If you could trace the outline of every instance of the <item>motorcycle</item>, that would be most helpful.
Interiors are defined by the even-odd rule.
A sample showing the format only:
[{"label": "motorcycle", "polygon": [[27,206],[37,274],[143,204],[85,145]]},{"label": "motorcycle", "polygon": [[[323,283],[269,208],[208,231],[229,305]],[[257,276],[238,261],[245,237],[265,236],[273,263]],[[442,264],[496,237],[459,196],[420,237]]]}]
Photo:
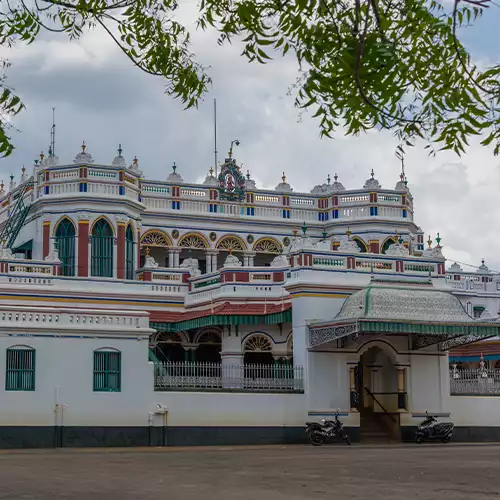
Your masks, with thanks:
[{"label": "motorcycle", "polygon": [[451,439],[455,425],[451,422],[440,422],[434,417],[430,415],[426,412],[426,419],[418,426],[416,434],[416,443],[422,443],[427,440],[439,440],[443,443],[448,443]]},{"label": "motorcycle", "polygon": [[321,419],[321,422],[306,422],[306,431],[308,435],[309,442],[314,446],[320,446],[327,442],[332,441],[336,438],[341,438],[349,445],[351,444],[350,440],[343,426],[343,423],[338,419],[339,411],[335,412],[334,420]]}]

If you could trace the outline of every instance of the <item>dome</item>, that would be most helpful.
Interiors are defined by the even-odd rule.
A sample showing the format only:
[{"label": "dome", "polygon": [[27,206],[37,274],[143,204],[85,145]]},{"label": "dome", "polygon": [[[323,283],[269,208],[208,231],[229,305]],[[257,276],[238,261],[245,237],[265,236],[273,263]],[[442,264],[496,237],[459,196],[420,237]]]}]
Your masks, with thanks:
[{"label": "dome", "polygon": [[290,185],[286,181],[285,171],[284,173],[283,171],[282,182],[277,185],[275,189],[275,191],[282,192],[292,192],[293,190]]},{"label": "dome", "polygon": [[374,171],[372,168],[371,174],[371,178],[366,181],[363,187],[365,189],[381,189],[381,185],[378,180],[374,178]]},{"label": "dome", "polygon": [[395,288],[387,286],[376,286],[372,285],[351,295],[344,303],[335,321],[342,319],[374,319],[412,321],[428,322],[432,317],[432,323],[467,322],[475,321],[467,314],[458,298],[450,293],[433,289],[413,289]]},{"label": "dome", "polygon": [[490,272],[488,267],[485,264],[485,260],[483,259],[481,264],[482,265],[478,267],[477,272],[480,273],[488,273]]},{"label": "dome", "polygon": [[246,178],[245,183],[245,189],[248,190],[252,190],[256,189],[256,184],[254,180],[252,179],[251,179],[249,170],[247,170]]},{"label": "dome", "polygon": [[324,184],[317,185],[311,190],[311,194],[325,194],[327,195],[335,192],[344,191],[345,189],[342,183],[338,182],[338,176],[336,173],[334,177],[335,181],[332,185],[330,182],[331,180],[329,175],[327,179],[327,183],[322,183]]},{"label": "dome", "polygon": [[94,163],[94,162],[90,153],[86,152],[86,147],[85,142],[83,142],[81,148],[82,150],[75,156],[73,164],[87,164]]},{"label": "dome", "polygon": [[59,165],[59,157],[54,154],[51,147],[49,147],[48,152],[48,156],[44,157],[43,152],[40,155],[40,159],[39,166],[44,168],[48,168]]},{"label": "dome", "polygon": [[454,272],[462,272],[463,270],[460,265],[456,262],[455,262],[450,266],[449,271]]},{"label": "dome", "polygon": [[203,183],[204,185],[209,186],[214,186],[214,187],[218,186],[218,184],[217,179],[213,176],[214,170],[213,168],[210,168],[209,173],[209,175],[207,175]]},{"label": "dome", "polygon": [[126,166],[126,162],[124,157],[122,155],[122,148],[120,143],[118,150],[117,151],[118,153],[114,158],[112,162],[112,165],[115,166],[124,167]]},{"label": "dome", "polygon": [[183,180],[181,176],[176,171],[177,167],[175,163],[175,161],[172,167],[172,172],[168,175],[167,180],[167,182],[175,183],[179,183],[183,182]]}]

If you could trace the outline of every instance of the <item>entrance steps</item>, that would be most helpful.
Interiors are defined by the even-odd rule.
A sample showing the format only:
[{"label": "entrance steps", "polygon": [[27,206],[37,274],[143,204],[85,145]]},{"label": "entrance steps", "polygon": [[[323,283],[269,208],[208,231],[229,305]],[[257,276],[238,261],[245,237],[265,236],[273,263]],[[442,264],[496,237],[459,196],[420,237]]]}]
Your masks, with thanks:
[{"label": "entrance steps", "polygon": [[391,425],[393,421],[386,422],[389,416],[384,414],[371,413],[363,413],[360,418],[361,440],[362,443],[383,443],[400,442],[397,434],[394,429],[390,429],[396,424]]}]

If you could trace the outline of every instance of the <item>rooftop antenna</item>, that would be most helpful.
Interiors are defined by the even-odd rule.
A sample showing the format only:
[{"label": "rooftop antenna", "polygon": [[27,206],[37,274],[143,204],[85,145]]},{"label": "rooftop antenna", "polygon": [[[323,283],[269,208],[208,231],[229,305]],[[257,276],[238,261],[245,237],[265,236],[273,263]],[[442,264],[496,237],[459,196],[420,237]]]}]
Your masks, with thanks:
[{"label": "rooftop antenna", "polygon": [[53,123],[51,129],[50,137],[50,141],[51,151],[52,155],[55,155],[55,127],[56,129],[55,120],[55,107],[52,108],[53,114],[52,112],[53,118]]},{"label": "rooftop antenna", "polygon": [[218,154],[217,147],[217,127],[216,106],[216,100],[214,97],[214,160],[215,176],[217,179],[218,175],[218,169],[217,152]]}]

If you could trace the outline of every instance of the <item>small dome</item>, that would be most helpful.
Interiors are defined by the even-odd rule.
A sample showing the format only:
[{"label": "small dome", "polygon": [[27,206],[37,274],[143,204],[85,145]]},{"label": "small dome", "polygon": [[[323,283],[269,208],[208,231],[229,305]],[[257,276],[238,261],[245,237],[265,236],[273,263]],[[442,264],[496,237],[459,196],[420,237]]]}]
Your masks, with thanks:
[{"label": "small dome", "polygon": [[175,163],[175,161],[172,167],[172,172],[168,175],[167,180],[167,182],[178,183],[183,182],[183,180],[181,176],[176,171],[177,167]]},{"label": "small dome", "polygon": [[256,189],[256,184],[254,180],[252,179],[251,179],[249,170],[247,170],[246,178],[245,183],[245,189],[247,190],[251,190]]},{"label": "small dome", "polygon": [[332,185],[330,182],[331,180],[328,174],[327,182],[316,186],[311,190],[311,194],[330,194],[335,192],[344,191],[345,189],[342,183],[338,182],[338,176],[336,173],[334,177],[335,181]]},{"label": "small dome", "polygon": [[122,148],[120,143],[118,150],[117,151],[118,153],[114,158],[112,162],[112,165],[115,166],[124,167],[126,166],[126,162],[124,157],[122,155]]},{"label": "small dome", "polygon": [[87,164],[94,163],[94,162],[90,153],[86,152],[86,147],[85,142],[83,142],[81,147],[82,151],[78,153],[74,159],[74,164]]},{"label": "small dome", "polygon": [[210,168],[209,173],[209,175],[207,175],[203,183],[204,185],[211,186],[218,186],[218,184],[217,179],[214,177],[213,172],[214,174],[214,169],[212,168]]},{"label": "small dome", "polygon": [[460,265],[456,262],[455,262],[450,266],[449,271],[454,272],[459,272],[463,271],[463,270]]},{"label": "small dome", "polygon": [[382,186],[380,184],[378,180],[374,178],[374,171],[372,168],[371,174],[371,178],[366,181],[363,187],[365,189],[381,189]]},{"label": "small dome", "polygon": [[489,273],[489,268],[485,265],[485,261],[483,258],[481,262],[481,266],[478,267],[477,272],[480,273]]},{"label": "small dome", "polygon": [[290,185],[286,181],[286,177],[284,172],[283,171],[282,182],[277,185],[275,189],[275,191],[282,192],[292,192],[293,190]]}]

